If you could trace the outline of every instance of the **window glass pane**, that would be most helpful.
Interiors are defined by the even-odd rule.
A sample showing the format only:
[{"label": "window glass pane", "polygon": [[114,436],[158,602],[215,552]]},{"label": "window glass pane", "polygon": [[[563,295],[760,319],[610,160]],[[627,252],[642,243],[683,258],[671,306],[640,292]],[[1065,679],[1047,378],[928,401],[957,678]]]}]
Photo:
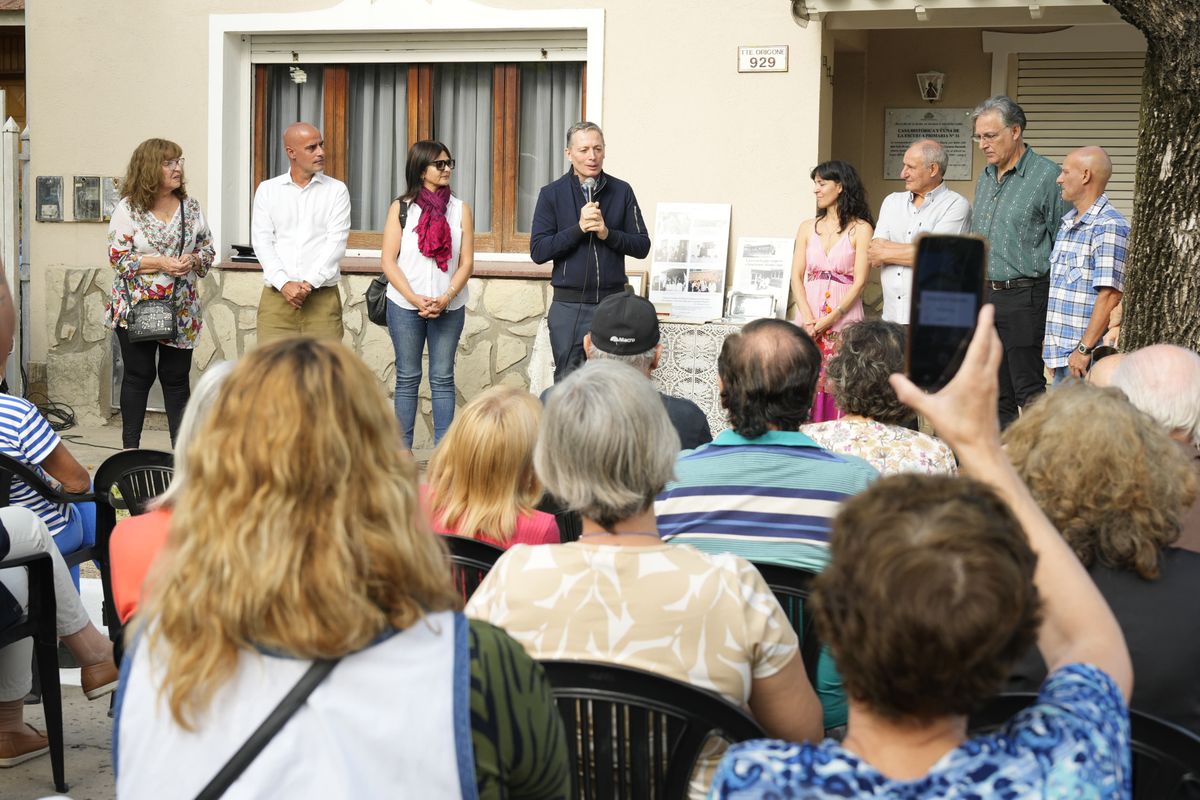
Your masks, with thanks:
[{"label": "window glass pane", "polygon": [[348,67],[347,166],[347,184],[351,198],[351,226],[353,230],[382,230],[390,202],[405,191],[405,165],[408,147],[407,84],[408,66],[397,64],[357,64]]},{"label": "window glass pane", "polygon": [[580,120],[582,85],[582,64],[578,62],[524,64],[520,68],[519,150],[516,228],[521,233],[529,233],[538,193],[541,187],[562,175],[566,167],[564,136],[571,125]]},{"label": "window glass pane", "polygon": [[[299,121],[307,122],[320,129],[323,124],[323,68],[319,65],[296,64],[290,65],[270,65],[267,74],[266,120],[266,155],[267,177],[274,177],[288,171],[289,164],[282,142],[283,131],[290,125]],[[303,82],[297,83],[298,78],[303,78]]]},{"label": "window glass pane", "polygon": [[493,108],[493,64],[440,64],[434,67],[433,84],[433,138],[444,143],[450,150],[456,164],[451,186],[453,193],[473,208],[476,232],[490,231],[492,214]]}]

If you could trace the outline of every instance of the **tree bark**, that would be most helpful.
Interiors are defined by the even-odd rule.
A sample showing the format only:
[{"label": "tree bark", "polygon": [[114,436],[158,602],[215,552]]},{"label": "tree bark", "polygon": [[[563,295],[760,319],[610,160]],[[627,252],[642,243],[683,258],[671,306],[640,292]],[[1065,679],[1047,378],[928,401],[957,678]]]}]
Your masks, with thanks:
[{"label": "tree bark", "polygon": [[1127,262],[1127,276],[1120,346],[1125,351],[1164,341],[1200,351],[1200,2],[1196,0],[1104,0],[1147,38],[1147,47],[1135,183],[1134,220]]}]

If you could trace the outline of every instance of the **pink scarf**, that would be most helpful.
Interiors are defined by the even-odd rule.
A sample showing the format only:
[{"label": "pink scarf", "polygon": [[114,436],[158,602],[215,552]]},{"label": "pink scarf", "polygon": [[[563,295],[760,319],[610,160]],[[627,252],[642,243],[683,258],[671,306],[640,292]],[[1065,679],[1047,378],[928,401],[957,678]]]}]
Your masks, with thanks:
[{"label": "pink scarf", "polygon": [[440,187],[435,193],[423,187],[414,201],[422,212],[414,230],[417,235],[418,248],[422,255],[435,259],[439,269],[445,273],[448,269],[448,263],[452,253],[451,232],[445,214],[451,194],[449,187]]}]

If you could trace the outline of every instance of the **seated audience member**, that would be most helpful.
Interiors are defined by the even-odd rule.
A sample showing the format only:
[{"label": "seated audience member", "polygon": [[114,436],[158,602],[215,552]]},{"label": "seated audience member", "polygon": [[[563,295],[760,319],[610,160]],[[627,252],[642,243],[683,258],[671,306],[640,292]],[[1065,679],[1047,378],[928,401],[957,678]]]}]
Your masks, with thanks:
[{"label": "seated audience member", "polygon": [[913,472],[932,474],[957,472],[957,468],[951,448],[936,438],[903,426],[915,419],[911,410],[899,401],[889,383],[889,376],[904,369],[905,332],[898,323],[864,319],[843,330],[839,352],[827,364],[827,380],[844,415],[840,419],[804,425],[799,430],[827,449],[863,458],[882,474]]},{"label": "seated audience member", "polygon": [[341,343],[294,337],[265,344],[239,360],[187,451],[187,478],[173,505],[171,527],[162,565],[131,632],[112,743],[118,795],[123,798],[193,798],[215,776],[318,658],[337,663],[236,782],[236,794],[245,797],[428,797],[546,798],[567,796],[571,779],[561,720],[541,669],[502,630],[462,617],[441,538],[430,535],[420,516],[415,463],[398,447],[399,425],[373,373]]},{"label": "seated audience member", "polygon": [[[31,402],[19,396],[0,394],[0,452],[29,467],[51,485],[59,485],[64,492],[82,494],[91,491],[91,480],[87,471],[72,455],[48,422]],[[30,509],[46,523],[61,553],[67,555],[95,543],[96,516],[94,503],[54,504],[42,497],[14,475],[11,485],[10,505]],[[69,569],[77,591],[79,586],[79,567],[75,566]]]},{"label": "seated audience member", "polygon": [[[722,431],[712,443],[680,456],[675,467],[675,478],[657,498],[655,507],[660,533],[674,544],[687,544],[708,553],[732,553],[750,560],[818,571],[827,563],[830,524],[842,501],[865,489],[879,473],[861,458],[826,450],[798,429],[808,416],[821,368],[821,353],[803,328],[781,320],[759,319],[726,338],[718,362],[721,401],[728,414],[731,430]],[[845,725],[847,710],[839,678],[829,656],[822,654],[816,689],[824,710],[824,725],[827,730]]]},{"label": "seated audience member", "polygon": [[[589,333],[585,334],[583,342],[585,356],[589,360],[607,359],[627,363],[649,378],[660,363],[663,351],[657,314],[652,302],[627,290],[608,296],[597,305]],[[683,450],[693,449],[712,440],[711,430],[705,413],[691,400],[660,393],[660,398],[677,433]],[[542,394],[543,402],[547,399],[553,387]]]},{"label": "seated audience member", "polygon": [[[1194,468],[1200,473],[1200,354],[1175,345],[1161,344],[1147,347],[1125,355],[1112,374],[1111,385],[1122,390],[1134,406],[1154,419],[1171,437],[1192,462]],[[1200,553],[1200,498],[1187,511],[1181,524],[1182,532],[1175,546]]]},{"label": "seated audience member", "polygon": [[504,548],[517,544],[559,543],[558,527],[552,514],[534,510],[543,490],[532,465],[542,407],[536,397],[525,390],[511,387],[493,387],[471,401],[457,414],[429,462],[426,500],[433,529],[438,533],[470,537]]},{"label": "seated audience member", "polygon": [[[1179,534],[1179,520],[1197,495],[1198,478],[1188,459],[1153,420],[1133,407],[1118,391],[1076,384],[1057,387],[1032,406],[1004,432],[1005,450],[1036,500],[1088,571],[1122,628],[1136,675],[1131,707],[1171,721],[1200,733],[1200,605],[1200,554],[1172,547]],[[1019,665],[1010,689],[1033,691],[1045,676],[1045,667],[1035,651]]]},{"label": "seated audience member", "polygon": [[802,328],[782,320],[762,319],[753,321],[725,339],[718,361],[721,401],[728,414],[731,429],[720,433],[712,443],[680,456],[675,466],[675,478],[658,497],[655,508],[662,537],[712,553],[730,552],[752,560],[819,570],[827,562],[830,522],[843,500],[863,490],[879,473],[862,459],[826,450],[798,429],[808,416],[820,369],[820,351]]},{"label": "seated audience member", "polygon": [[[90,621],[64,561],[53,541],[44,521],[27,508],[8,507],[0,509],[0,560],[47,553],[51,556],[56,610],[56,628],[62,642],[82,666],[81,685],[86,697],[91,700],[111,693],[117,686],[118,672],[113,660],[111,642]],[[47,736],[23,721],[23,709],[32,684],[31,668],[33,639],[26,638],[0,649],[0,768],[12,767],[49,751]],[[0,593],[9,592],[22,614],[28,610],[28,580],[25,568],[0,569]]]},{"label": "seated audience member", "polygon": [[[656,530],[652,501],[670,477],[679,440],[652,385],[634,370],[622,364],[591,361],[558,384],[547,405],[535,457],[536,469],[549,490],[584,518],[580,541],[556,546],[513,548],[503,555],[468,602],[467,614],[503,627],[536,658],[602,660],[651,671],[713,691],[750,710],[767,731],[797,739],[816,738],[822,733],[820,709],[799,655],[797,638],[772,592],[752,564],[731,555],[712,555],[662,542]],[[693,796],[703,797],[719,751],[714,748],[702,762],[693,783]]]},{"label": "seated audience member", "polygon": [[192,438],[203,423],[233,365],[230,360],[213,365],[205,370],[188,400],[176,435],[173,474],[169,488],[151,503],[151,510],[141,515],[127,517],[117,522],[110,537],[109,553],[112,589],[118,617],[123,623],[128,621],[139,605],[144,583],[167,539],[174,501],[182,492],[187,476],[187,448]]},{"label": "seated audience member", "polygon": [[[1129,798],[1131,771],[1128,707],[1132,670],[1119,625],[1078,560],[1038,507],[1001,449],[997,417],[998,373],[1003,351],[986,305],[962,367],[945,389],[930,397],[899,375],[891,379],[900,399],[929,419],[955,451],[965,478],[908,474],[887,477],[845,504],[835,523],[831,563],[814,585],[818,626],[836,655],[852,708],[845,740],[818,744],[759,741],[734,745],[721,764],[712,789],[713,798],[809,797],[952,798]],[[1035,704],[1014,716],[994,733],[969,737],[966,715],[999,689],[1012,666],[1035,640],[1051,670]]]}]

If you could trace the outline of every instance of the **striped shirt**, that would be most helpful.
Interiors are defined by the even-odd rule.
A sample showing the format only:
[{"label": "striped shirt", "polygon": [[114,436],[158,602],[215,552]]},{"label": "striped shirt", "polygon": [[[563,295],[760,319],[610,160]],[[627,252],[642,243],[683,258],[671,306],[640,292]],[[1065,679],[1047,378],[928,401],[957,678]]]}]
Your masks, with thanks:
[{"label": "striped shirt", "polygon": [[1102,194],[1081,217],[1075,208],[1064,216],[1051,255],[1051,276],[1042,359],[1049,368],[1066,367],[1072,350],[1080,343],[1088,325],[1100,288],[1111,287],[1123,293],[1129,225],[1121,213],[1111,206],[1106,195]]},{"label": "striped shirt", "polygon": [[[59,437],[33,404],[23,398],[0,394],[0,452],[17,461],[28,465],[51,485],[57,483],[39,466],[60,443]],[[56,535],[68,526],[68,506],[51,503],[40,496],[22,481],[14,477],[11,486],[10,505],[30,509],[46,524],[51,534]]]},{"label": "striped shirt", "polygon": [[1056,180],[1061,170],[1054,163],[1027,147],[1015,166],[998,183],[996,165],[988,165],[977,180],[970,232],[986,237],[989,243],[988,279],[996,281],[1045,277],[1049,270],[1049,257],[1060,221],[1072,206],[1061,198]]},{"label": "striped shirt", "polygon": [[826,450],[800,432],[771,431],[755,439],[747,439],[727,429],[710,444],[682,453],[676,464],[676,478],[657,498],[655,510],[659,532],[665,538],[710,553],[733,553],[749,560],[820,571],[827,562],[831,522],[844,500],[866,488],[879,474],[863,459]]}]

